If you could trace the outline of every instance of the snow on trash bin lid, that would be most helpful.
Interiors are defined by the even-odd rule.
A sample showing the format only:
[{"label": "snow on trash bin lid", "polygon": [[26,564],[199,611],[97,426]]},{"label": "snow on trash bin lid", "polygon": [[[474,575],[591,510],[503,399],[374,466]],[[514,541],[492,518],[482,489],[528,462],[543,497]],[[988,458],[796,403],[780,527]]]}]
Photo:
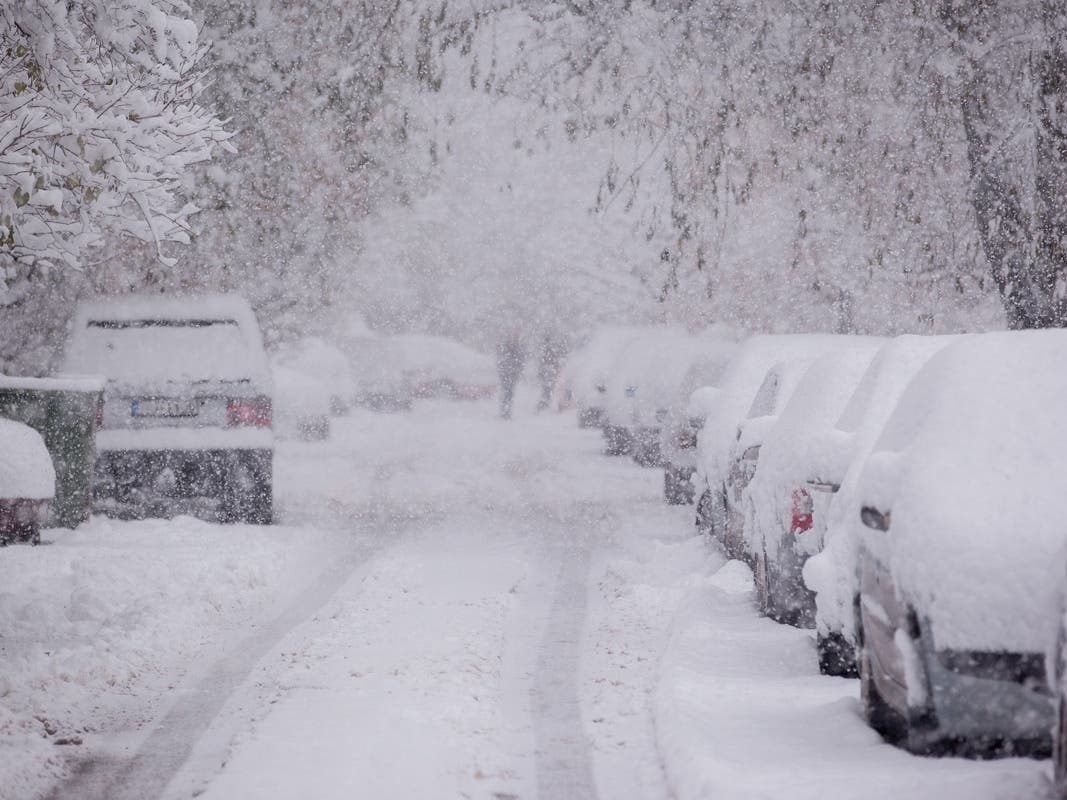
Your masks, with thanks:
[{"label": "snow on trash bin lid", "polygon": [[53,499],[55,490],[55,473],[51,458],[39,433],[25,424],[6,419],[0,419],[0,499]]}]

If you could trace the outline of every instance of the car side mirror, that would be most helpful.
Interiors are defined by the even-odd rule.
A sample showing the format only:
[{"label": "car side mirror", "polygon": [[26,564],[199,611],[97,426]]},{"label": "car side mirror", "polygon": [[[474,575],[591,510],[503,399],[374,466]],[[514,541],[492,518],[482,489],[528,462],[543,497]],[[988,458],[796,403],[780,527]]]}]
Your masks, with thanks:
[{"label": "car side mirror", "polygon": [[883,532],[889,531],[891,518],[888,512],[884,513],[873,507],[867,506],[863,506],[860,513],[861,520],[866,527]]}]

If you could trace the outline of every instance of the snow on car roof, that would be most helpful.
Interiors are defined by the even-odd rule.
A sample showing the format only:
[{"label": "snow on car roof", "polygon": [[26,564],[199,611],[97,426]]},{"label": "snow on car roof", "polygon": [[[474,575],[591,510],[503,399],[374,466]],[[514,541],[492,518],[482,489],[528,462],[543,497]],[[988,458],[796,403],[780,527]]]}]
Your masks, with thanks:
[{"label": "snow on car roof", "polygon": [[861,502],[892,514],[890,528],[886,533],[859,529],[888,547],[888,563],[899,591],[930,618],[937,647],[1041,652],[1049,640],[1063,580],[1064,529],[1060,507],[1067,485],[1067,420],[1061,401],[1067,394],[1067,330],[1047,330],[969,336],[939,351],[915,375],[888,421],[863,470],[858,490]]},{"label": "snow on car roof", "polygon": [[795,335],[755,335],[741,344],[723,375],[720,385],[721,392],[708,412],[704,427],[698,438],[698,465],[710,487],[720,486],[725,477],[730,450],[736,439],[738,425],[750,408],[756,393],[770,368],[780,361],[791,359],[811,359],[834,348],[841,348],[849,337],[823,334],[799,334]]},{"label": "snow on car roof", "polygon": [[86,375],[61,375],[50,377],[36,377],[10,376],[0,374],[0,389],[47,391],[99,392],[104,388],[104,381],[100,376]]},{"label": "snow on car roof", "polygon": [[258,324],[248,303],[240,297],[227,295],[190,295],[186,296],[140,296],[88,301],[79,306],[64,361],[65,371],[97,373],[116,383],[132,385],[219,380],[252,382],[264,391],[269,391],[271,380]]},{"label": "snow on car roof", "polygon": [[935,353],[962,337],[902,335],[888,341],[878,352],[870,363],[833,427],[819,446],[819,457],[813,460],[813,477],[841,484],[828,511],[824,539],[824,549],[805,565],[804,577],[808,587],[817,592],[818,624],[849,631],[855,587],[855,564],[857,544],[850,527],[859,514],[856,486],[866,458],[911,378]]},{"label": "snow on car roof", "polygon": [[588,402],[594,398],[596,384],[605,378],[616,356],[631,340],[642,335],[649,330],[649,326],[605,326],[596,330],[587,343],[568,360],[565,370],[566,377],[571,386],[575,398],[580,402]]},{"label": "snow on car roof", "polygon": [[55,491],[55,473],[51,458],[39,433],[25,424],[0,417],[0,499],[27,499],[40,500],[53,498]]},{"label": "snow on car roof", "polygon": [[[809,480],[820,480],[825,474],[825,462],[836,450],[827,440],[827,435],[878,349],[881,340],[856,337],[855,344],[822,356],[810,364],[788,398],[773,427],[765,436],[759,456],[758,467],[748,487],[757,518],[757,528],[748,533],[770,532],[778,519],[782,519],[793,488]],[[767,542],[768,552],[773,556],[778,540],[773,536]]]}]

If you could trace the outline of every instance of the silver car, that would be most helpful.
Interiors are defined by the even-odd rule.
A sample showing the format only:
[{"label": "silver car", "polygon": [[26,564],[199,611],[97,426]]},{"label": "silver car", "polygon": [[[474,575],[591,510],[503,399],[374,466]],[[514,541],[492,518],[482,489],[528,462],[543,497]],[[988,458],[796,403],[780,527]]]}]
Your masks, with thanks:
[{"label": "silver car", "polygon": [[64,360],[65,372],[103,375],[106,385],[98,433],[94,485],[94,511],[122,517],[193,515],[212,520],[269,523],[272,518],[272,381],[257,321],[247,301],[234,295],[125,297],[86,303],[78,308]]}]

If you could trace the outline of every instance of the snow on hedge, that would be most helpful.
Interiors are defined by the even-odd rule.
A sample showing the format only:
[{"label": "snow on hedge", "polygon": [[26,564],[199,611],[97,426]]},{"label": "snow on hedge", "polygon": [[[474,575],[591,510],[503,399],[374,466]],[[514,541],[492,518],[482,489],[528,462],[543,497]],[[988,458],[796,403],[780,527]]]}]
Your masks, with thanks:
[{"label": "snow on hedge", "polygon": [[51,458],[39,433],[25,424],[6,419],[0,418],[0,499],[27,499],[40,500],[53,498],[55,491],[55,472]]},{"label": "snow on hedge", "polygon": [[957,342],[938,353],[916,374],[886,425],[864,469],[857,492],[861,503],[892,514],[889,532],[861,529],[867,545],[886,561],[899,594],[929,620],[936,648],[1042,653],[1053,638],[1065,575],[1063,553],[1066,536],[1062,520],[1062,500],[1067,492],[1067,418],[1062,409],[1067,392],[1067,330],[1050,330],[982,335]]}]

